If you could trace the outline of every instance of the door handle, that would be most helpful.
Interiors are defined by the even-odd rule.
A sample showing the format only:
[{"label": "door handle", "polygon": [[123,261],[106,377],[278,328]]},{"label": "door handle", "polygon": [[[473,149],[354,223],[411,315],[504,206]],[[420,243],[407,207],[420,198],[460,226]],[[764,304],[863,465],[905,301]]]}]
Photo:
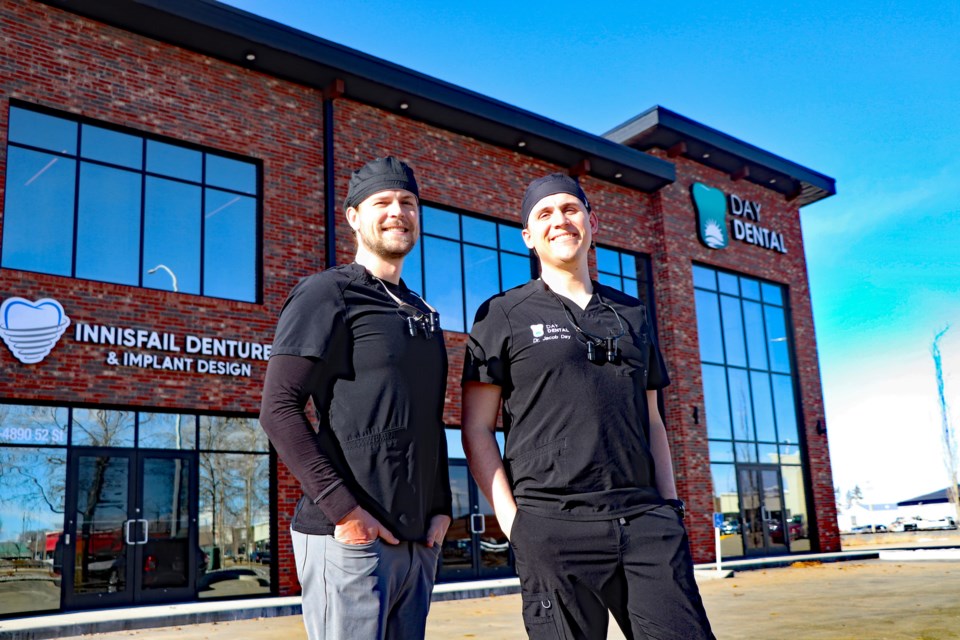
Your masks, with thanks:
[{"label": "door handle", "polygon": [[131,540],[130,535],[130,527],[131,523],[135,522],[135,520],[128,520],[124,522],[124,538],[127,545],[129,546],[137,544]]},{"label": "door handle", "polygon": [[148,540],[149,534],[148,536],[149,525],[148,520],[145,519],[137,520],[137,522],[143,523],[143,539],[137,542],[137,544],[145,544]]},{"label": "door handle", "polygon": [[470,515],[470,533],[479,535],[485,533],[485,518],[484,514],[476,513]]},{"label": "door handle", "polygon": [[761,517],[764,522],[766,522],[770,521],[770,518],[769,513],[765,506],[761,506]]}]

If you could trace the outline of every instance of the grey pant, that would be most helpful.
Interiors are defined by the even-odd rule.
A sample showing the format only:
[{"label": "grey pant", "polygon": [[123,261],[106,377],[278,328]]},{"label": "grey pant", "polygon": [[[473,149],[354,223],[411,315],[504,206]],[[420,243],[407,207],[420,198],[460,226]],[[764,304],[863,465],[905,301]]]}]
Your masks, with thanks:
[{"label": "grey pant", "polygon": [[311,535],[291,531],[298,576],[302,587],[303,603],[303,618],[309,640],[415,640],[423,638],[440,551],[439,544],[430,549],[418,542],[403,542],[393,546],[379,539],[363,545],[347,545],[334,540],[333,535]]}]

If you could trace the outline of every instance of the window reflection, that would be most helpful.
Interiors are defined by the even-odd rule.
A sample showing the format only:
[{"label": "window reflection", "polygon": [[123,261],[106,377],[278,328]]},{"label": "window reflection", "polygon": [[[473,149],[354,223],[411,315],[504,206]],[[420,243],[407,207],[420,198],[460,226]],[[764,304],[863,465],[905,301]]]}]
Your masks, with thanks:
[{"label": "window reflection", "polygon": [[735,466],[726,464],[711,464],[711,468],[714,491],[714,512],[722,514],[721,535],[721,557],[728,557],[742,556],[744,552],[742,536],[742,521],[740,511],[740,503],[737,485]]},{"label": "window reflection", "polygon": [[695,290],[698,331],[701,361],[707,362],[724,363],[723,345],[717,295],[706,291]]},{"label": "window reflection", "polygon": [[497,247],[497,227],[496,223],[463,215],[461,218],[464,240],[479,245],[491,248]]},{"label": "window reflection", "polygon": [[716,280],[716,271],[695,265],[692,267],[694,286],[700,288],[714,291],[717,289]]},{"label": "window reflection", "polygon": [[34,111],[11,106],[9,113],[9,141],[62,153],[76,155],[77,133],[77,126],[74,122]]},{"label": "window reflection", "polygon": [[76,276],[82,278],[137,286],[139,280],[141,176],[137,173],[82,162],[80,176],[81,183],[78,212]]},{"label": "window reflection", "polygon": [[464,244],[463,249],[465,279],[466,311],[466,317],[472,322],[478,308],[486,300],[500,291],[497,264],[497,253],[495,249],[487,249]]},{"label": "window reflection", "polygon": [[253,452],[269,452],[269,443],[266,435],[260,427],[258,419],[215,416],[200,416],[200,445],[202,449],[226,451]]},{"label": "window reflection", "polygon": [[127,167],[138,170],[142,168],[143,160],[143,138],[91,125],[83,125],[82,130],[82,147],[81,154],[84,158]]},{"label": "window reflection", "polygon": [[73,445],[107,447],[132,447],[134,443],[135,424],[133,412],[98,409],[72,409],[72,430],[71,441]]},{"label": "window reflection", "polygon": [[744,319],[747,341],[747,347],[750,367],[756,369],[767,369],[767,347],[761,305],[754,302],[744,301],[743,305]]},{"label": "window reflection", "polygon": [[[425,237],[424,242],[424,259],[427,266],[424,291],[426,299],[440,312],[441,326],[446,330],[464,332],[464,322],[462,275],[460,259],[460,244],[454,241],[430,237]],[[437,265],[438,269],[433,269],[430,265]]]},{"label": "window reflection", "polygon": [[53,610],[59,609],[61,597],[62,545],[58,547],[63,535],[66,477],[66,450],[62,448],[0,447],[0,575],[4,576],[0,584],[0,615]]},{"label": "window reflection", "polygon": [[198,151],[179,146],[148,139],[147,144],[147,171],[149,172],[182,179],[193,182],[200,182],[202,178],[202,154]]},{"label": "window reflection", "polygon": [[727,388],[726,375],[724,368],[716,365],[702,364],[702,370],[707,432],[709,438],[731,439],[732,435]]},{"label": "window reflection", "polygon": [[172,291],[174,287],[173,277],[164,270],[149,272],[161,264],[167,267],[176,277],[177,292],[200,294],[200,263],[201,189],[197,186],[160,178],[148,177],[146,181],[144,228],[143,287]]},{"label": "window reflection", "polygon": [[2,262],[4,267],[68,276],[72,274],[73,252],[73,231],[76,161],[15,147],[9,147],[8,152],[6,194],[3,224]]},{"label": "window reflection", "polygon": [[199,516],[199,544],[207,559],[207,570],[198,583],[198,597],[203,598],[219,598],[227,596],[260,595],[270,594],[270,565],[276,561],[275,549],[270,537],[269,490],[269,456],[246,454],[200,453]]},{"label": "window reflection", "polygon": [[764,313],[766,321],[767,337],[769,342],[770,368],[774,371],[786,373],[790,373],[790,362],[784,314],[783,309],[776,307],[764,306]]},{"label": "window reflection", "polygon": [[[85,123],[81,128],[83,162],[78,171],[76,142],[78,126],[75,115],[53,116],[11,106],[1,265],[5,267],[114,283],[255,302],[259,294],[258,180],[256,164],[146,138],[136,132],[125,132]],[[165,273],[150,272],[161,264]],[[32,147],[46,148],[57,153],[38,151]]]},{"label": "window reflection", "polygon": [[0,404],[0,443],[17,444],[66,445],[68,432],[67,419],[67,410],[63,408],[21,405],[10,405]]},{"label": "window reflection", "polygon": [[769,373],[753,371],[750,374],[753,396],[753,402],[757,435],[757,439],[761,441],[772,442],[776,441],[775,425],[769,378]]},{"label": "window reflection", "polygon": [[747,362],[746,357],[740,299],[721,294],[720,298],[726,359],[727,364],[746,367]]},{"label": "window reflection", "polygon": [[809,523],[802,468],[798,466],[781,466],[784,492],[787,526],[790,538],[790,550],[794,552],[811,550]]},{"label": "window reflection", "polygon": [[798,443],[797,421],[792,381],[789,376],[775,374],[771,376],[773,390],[775,411],[777,423],[777,430],[780,442],[789,443]]},{"label": "window reflection", "polygon": [[139,413],[138,446],[142,448],[189,450],[196,448],[197,420],[195,416],[178,414],[156,413]]},{"label": "window reflection", "polygon": [[530,260],[528,255],[517,255],[506,253],[500,254],[502,289],[505,291],[528,282],[531,278],[530,271]]},{"label": "window reflection", "polygon": [[256,194],[257,187],[256,182],[256,166],[251,163],[237,160],[213,154],[206,153],[206,167],[205,180],[209,185],[253,195]]},{"label": "window reflection", "polygon": [[460,216],[457,214],[430,207],[424,206],[422,212],[423,226],[424,230],[431,234],[456,240],[460,238],[459,220]]},{"label": "window reflection", "polygon": [[256,204],[253,198],[207,189],[206,194],[204,245],[204,266],[203,291],[204,295],[252,302],[256,301],[257,266],[256,261]]}]

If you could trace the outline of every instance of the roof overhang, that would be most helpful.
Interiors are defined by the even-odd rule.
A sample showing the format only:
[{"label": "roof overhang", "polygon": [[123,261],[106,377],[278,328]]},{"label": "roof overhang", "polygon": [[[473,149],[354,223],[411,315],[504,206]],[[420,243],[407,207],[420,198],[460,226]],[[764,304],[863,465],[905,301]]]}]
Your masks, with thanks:
[{"label": "roof overhang", "polygon": [[836,194],[835,180],[659,106],[656,106],[604,134],[606,138],[642,151],[657,148],[666,150],[668,157],[684,157],[725,173],[737,180],[745,180],[783,194],[786,199],[801,207]]},{"label": "roof overhang", "polygon": [[369,105],[553,163],[578,174],[586,174],[646,192],[653,192],[675,180],[675,165],[603,137],[591,134],[446,82],[212,0],[38,0],[132,32],[308,86],[328,90]]}]

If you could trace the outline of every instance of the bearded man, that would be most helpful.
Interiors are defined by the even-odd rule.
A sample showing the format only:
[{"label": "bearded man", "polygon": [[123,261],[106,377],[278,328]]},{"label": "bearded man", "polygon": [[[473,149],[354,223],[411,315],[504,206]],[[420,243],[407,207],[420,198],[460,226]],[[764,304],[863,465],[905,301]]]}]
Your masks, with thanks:
[{"label": "bearded man", "polygon": [[[443,418],[447,357],[437,312],[401,281],[402,262],[418,240],[420,224],[419,189],[412,169],[394,157],[374,159],[352,174],[344,209],[357,241],[356,261],[306,277],[293,288],[281,312],[265,379],[260,421],[280,457],[302,485],[303,493],[292,519],[291,530],[298,577],[302,586],[304,623],[310,640],[353,638],[363,640],[422,638],[443,539],[450,522],[451,502]],[[320,425],[315,432],[305,414],[305,406],[312,398]]]}]

